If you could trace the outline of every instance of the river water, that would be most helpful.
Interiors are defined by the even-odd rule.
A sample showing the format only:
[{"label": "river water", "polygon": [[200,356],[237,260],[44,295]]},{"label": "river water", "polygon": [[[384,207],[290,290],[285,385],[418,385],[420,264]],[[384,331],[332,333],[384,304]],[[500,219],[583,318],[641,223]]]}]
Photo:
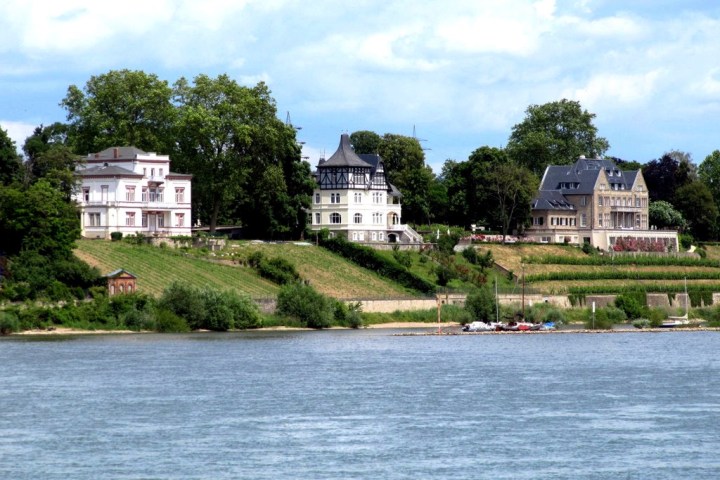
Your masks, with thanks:
[{"label": "river water", "polygon": [[0,339],[0,478],[7,479],[604,479],[717,479],[720,475],[720,332],[457,336],[393,336],[390,330],[165,334],[54,337],[11,337]]}]

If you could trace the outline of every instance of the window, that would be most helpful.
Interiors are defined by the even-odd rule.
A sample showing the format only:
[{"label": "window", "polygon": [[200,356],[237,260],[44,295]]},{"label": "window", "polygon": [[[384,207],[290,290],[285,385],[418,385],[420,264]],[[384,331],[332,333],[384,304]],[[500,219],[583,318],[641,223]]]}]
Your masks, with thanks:
[{"label": "window", "polygon": [[339,213],[332,213],[330,216],[330,223],[333,224],[340,224],[341,222],[341,217]]},{"label": "window", "polygon": [[91,226],[100,226],[100,213],[88,213],[88,225]]},{"label": "window", "polygon": [[105,203],[108,201],[108,188],[110,188],[106,185],[102,185],[101,188],[101,200],[104,204]]},{"label": "window", "polygon": [[315,196],[315,202],[316,204],[320,204],[320,198],[321,200],[320,193],[316,193]]},{"label": "window", "polygon": [[153,168],[151,168],[151,177],[154,177],[155,175],[155,169]]},{"label": "window", "polygon": [[184,227],[184,213],[177,213],[175,214],[176,220],[176,227]]},{"label": "window", "polygon": [[382,204],[383,202],[383,196],[382,192],[373,192],[373,203],[376,204]]},{"label": "window", "polygon": [[175,202],[178,203],[184,203],[184,188],[177,187],[179,188],[175,188]]},{"label": "window", "polygon": [[384,239],[384,232],[379,232],[378,235],[378,240],[380,241],[384,241],[385,237]]},{"label": "window", "polygon": [[604,197],[600,196],[598,198],[598,205],[600,206],[604,206],[604,203],[603,198]]},{"label": "window", "polygon": [[339,204],[340,202],[340,194],[338,193],[331,193],[331,204]]},{"label": "window", "polygon": [[542,217],[533,217],[533,225],[540,226],[542,226],[544,222],[544,218]]},{"label": "window", "polygon": [[352,240],[354,241],[358,241],[358,232],[352,232]]},{"label": "window", "polygon": [[159,176],[162,177],[163,175],[163,168],[160,168],[159,171]]},{"label": "window", "polygon": [[126,215],[126,220],[125,225],[128,226],[135,226],[135,213],[133,212],[127,212]]},{"label": "window", "polygon": [[371,237],[372,241],[377,241],[377,232],[373,231],[372,233],[371,231]]},{"label": "window", "polygon": [[374,224],[378,225],[383,223],[382,216],[382,214],[380,213],[373,213],[373,224]]},{"label": "window", "polygon": [[126,189],[126,201],[133,202],[135,201],[135,187],[133,186],[127,186]]},{"label": "window", "polygon": [[142,227],[145,227],[145,229],[148,225],[148,217],[146,212],[143,212],[141,216]]},{"label": "window", "polygon": [[357,212],[354,216],[354,223],[357,224],[361,224],[362,222],[362,214],[358,213]]},{"label": "window", "polygon": [[353,180],[355,184],[364,184],[365,182],[365,175],[361,173],[355,173],[353,176]]},{"label": "window", "polygon": [[157,226],[160,227],[164,227],[164,214],[157,213]]},{"label": "window", "polygon": [[582,206],[586,206],[586,197],[584,196],[582,196],[580,200],[580,205]]},{"label": "window", "polygon": [[611,227],[610,219],[610,215],[609,213],[605,213],[604,216],[604,222],[606,227]]},{"label": "window", "polygon": [[354,194],[354,202],[357,203],[362,203],[362,193],[357,192],[355,193]]},{"label": "window", "polygon": [[580,226],[582,227],[586,227],[587,225],[587,215],[586,213],[582,213],[580,219]]},{"label": "window", "polygon": [[83,198],[84,202],[89,202],[90,200],[90,190],[87,186],[82,189],[83,193]]},{"label": "window", "polygon": [[364,232],[359,232],[358,234],[358,238],[361,242],[365,241],[365,239]]},{"label": "window", "polygon": [[142,188],[141,197],[143,202],[147,202],[148,200],[148,187],[144,186]]},{"label": "window", "polygon": [[599,214],[598,217],[598,225],[602,227],[603,225],[603,214]]},{"label": "window", "polygon": [[321,222],[321,217],[320,213],[315,213],[315,224],[320,224]]},{"label": "window", "polygon": [[143,176],[146,177],[147,175],[147,168],[143,168]]}]

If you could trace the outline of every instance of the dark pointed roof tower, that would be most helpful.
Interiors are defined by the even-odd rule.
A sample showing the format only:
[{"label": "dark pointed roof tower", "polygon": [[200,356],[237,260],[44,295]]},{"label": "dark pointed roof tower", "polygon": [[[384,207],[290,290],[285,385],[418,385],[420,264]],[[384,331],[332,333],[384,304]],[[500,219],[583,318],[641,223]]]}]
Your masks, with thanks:
[{"label": "dark pointed roof tower", "polygon": [[326,161],[320,165],[317,166],[321,167],[357,167],[370,168],[373,166],[360,158],[354,151],[351,146],[348,134],[342,134],[341,137],[339,146],[336,152]]}]

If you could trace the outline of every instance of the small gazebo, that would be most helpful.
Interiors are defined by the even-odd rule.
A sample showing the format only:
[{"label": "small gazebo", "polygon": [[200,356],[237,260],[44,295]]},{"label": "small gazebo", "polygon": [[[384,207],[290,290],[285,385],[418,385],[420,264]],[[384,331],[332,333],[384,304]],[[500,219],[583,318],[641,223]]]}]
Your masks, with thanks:
[{"label": "small gazebo", "polygon": [[122,268],[105,275],[107,279],[107,284],[109,296],[111,296],[119,294],[132,293],[136,291],[136,282],[137,276]]}]

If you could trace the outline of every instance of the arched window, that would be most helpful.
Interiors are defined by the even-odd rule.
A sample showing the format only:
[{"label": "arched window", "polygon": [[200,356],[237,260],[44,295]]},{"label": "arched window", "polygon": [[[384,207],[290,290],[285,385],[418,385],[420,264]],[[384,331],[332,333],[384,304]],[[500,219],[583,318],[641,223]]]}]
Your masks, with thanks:
[{"label": "arched window", "polygon": [[330,223],[333,224],[340,224],[341,222],[341,217],[339,213],[332,213],[330,216]]},{"label": "arched window", "polygon": [[124,293],[124,284],[120,283],[119,287],[119,291],[120,293]]},{"label": "arched window", "polygon": [[362,222],[362,214],[358,213],[357,212],[354,216],[354,223],[357,224],[361,224]]},{"label": "arched window", "polygon": [[127,293],[132,293],[133,289],[133,287],[131,283],[128,283],[127,288]]},{"label": "arched window", "polygon": [[114,295],[115,293],[115,286],[114,284],[110,284],[110,295]]},{"label": "arched window", "polygon": [[391,213],[387,216],[389,216],[389,218],[391,225],[395,225],[399,224],[399,216],[395,213]]}]

